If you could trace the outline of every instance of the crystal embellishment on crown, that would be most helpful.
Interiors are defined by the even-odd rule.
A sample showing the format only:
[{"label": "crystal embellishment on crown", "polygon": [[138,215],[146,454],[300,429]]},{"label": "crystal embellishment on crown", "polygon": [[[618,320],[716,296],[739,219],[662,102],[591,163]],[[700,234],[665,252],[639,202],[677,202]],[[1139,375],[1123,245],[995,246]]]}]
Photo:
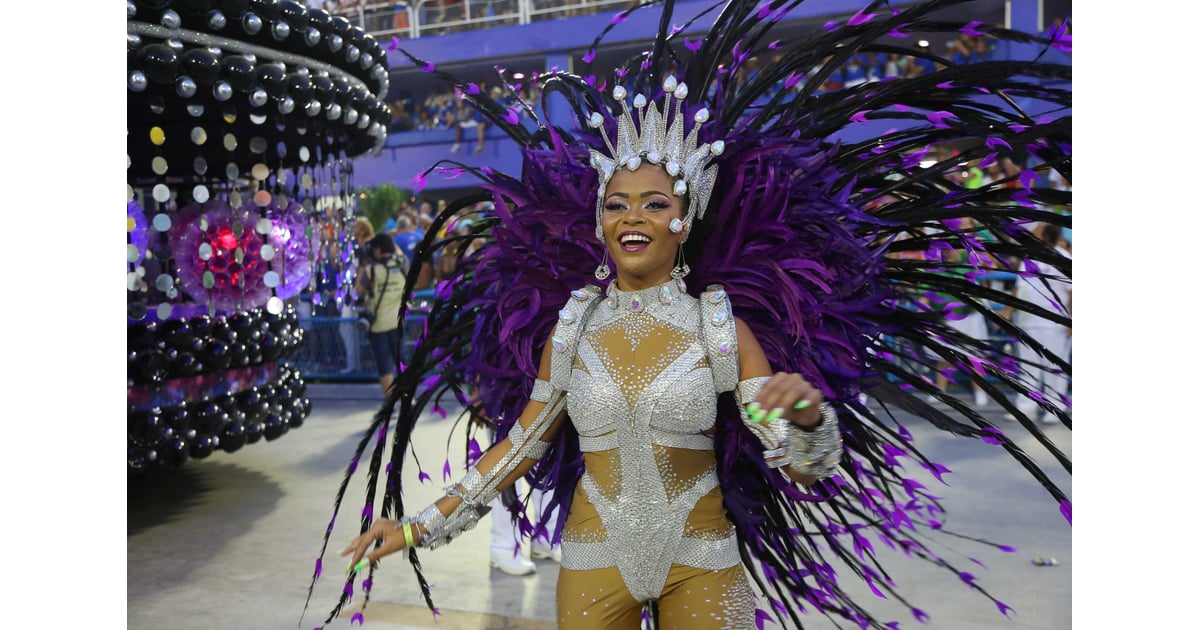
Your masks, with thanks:
[{"label": "crystal embellishment on crown", "polygon": [[722,139],[699,145],[699,129],[710,118],[707,108],[698,109],[692,116],[694,124],[685,139],[683,105],[688,93],[687,84],[679,83],[672,75],[663,82],[664,96],[661,113],[657,103],[649,102],[641,93],[633,98],[637,118],[636,123],[626,99],[627,91],[620,85],[613,88],[612,97],[621,104],[623,112],[618,118],[616,143],[610,139],[604,127],[604,117],[598,112],[592,113],[588,124],[599,131],[608,149],[610,156],[594,149],[590,150],[590,164],[597,170],[600,180],[596,205],[596,237],[603,242],[601,223],[606,187],[615,172],[622,167],[635,171],[646,161],[663,167],[674,181],[673,192],[676,196],[689,195],[689,204],[682,221],[689,230],[694,220],[702,219],[716,181],[717,165],[711,161],[724,152],[725,146]]}]

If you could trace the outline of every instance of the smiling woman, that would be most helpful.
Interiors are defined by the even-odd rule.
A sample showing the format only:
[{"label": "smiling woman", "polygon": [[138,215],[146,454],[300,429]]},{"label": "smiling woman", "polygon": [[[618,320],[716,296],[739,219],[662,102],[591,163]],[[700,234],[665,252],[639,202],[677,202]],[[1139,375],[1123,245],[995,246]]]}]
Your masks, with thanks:
[{"label": "smiling woman", "polygon": [[653,165],[648,165],[635,171],[623,170],[614,175],[608,186],[602,221],[605,245],[616,267],[616,283],[624,290],[633,291],[661,284],[671,278],[671,271],[680,254],[680,249],[687,236],[687,230],[682,225],[682,214],[680,208],[687,200],[662,191],[672,189],[673,183],[666,170]]},{"label": "smiling woman", "polygon": [[[895,12],[883,0],[805,35],[780,40],[767,33],[792,3],[720,2],[720,18],[696,44],[677,48],[669,0],[651,52],[631,58],[602,89],[600,77],[558,71],[539,77],[540,92],[565,99],[572,125],[543,122],[528,130],[503,104],[441,70],[492,123],[522,146],[520,176],[458,165],[481,178],[491,209],[464,234],[420,248],[417,259],[483,238],[441,285],[424,334],[359,445],[337,495],[336,511],[359,464],[368,471],[368,494],[357,535],[342,551],[351,567],[331,618],[374,579],[375,561],[401,550],[412,564],[428,606],[435,607],[415,549],[436,549],[475,525],[491,499],[522,477],[550,497],[538,516],[518,502],[507,506],[523,532],[563,543],[555,608],[558,628],[635,630],[646,616],[652,627],[751,628],[769,619],[796,628],[809,610],[856,627],[887,628],[899,623],[876,619],[832,567],[843,566],[876,594],[908,603],[871,549],[875,540],[947,570],[949,580],[992,598],[941,549],[942,504],[907,468],[923,467],[939,480],[947,469],[921,454],[895,408],[928,419],[937,429],[1003,446],[1070,513],[1069,499],[991,418],[944,395],[912,361],[940,355],[1008,408],[1007,393],[1030,397],[1027,368],[948,327],[943,316],[913,307],[914,296],[935,289],[974,309],[998,301],[1023,311],[1036,307],[1013,296],[946,279],[949,275],[903,253],[968,247],[997,255],[974,257],[965,273],[984,273],[1009,254],[1069,273],[1069,260],[1027,234],[1026,223],[1070,220],[1037,208],[1058,193],[1025,185],[1042,168],[1070,175],[1070,119],[1028,115],[1011,100],[979,103],[980,96],[1012,92],[1070,111],[1069,69],[1042,62],[949,65],[919,79],[901,78],[815,95],[824,78],[851,56],[886,44],[899,28],[956,33],[963,29],[1049,48],[1055,41],[937,15],[955,0],[907,4]],[[448,394],[495,428],[496,442],[469,455],[467,474],[436,501],[416,512],[405,510],[399,488],[415,422]],[[1019,148],[1028,160],[1020,191],[1000,183],[966,190],[953,176],[959,161],[1003,157]],[[903,131],[854,143],[829,137],[867,119],[905,122]],[[974,143],[959,156],[922,166],[931,145],[954,140]],[[748,58],[779,49],[779,60],[734,83]],[[433,233],[481,198],[450,202],[429,229]],[[1038,393],[1039,404],[1069,427],[1065,393],[1056,402]],[[986,241],[951,218],[972,217],[996,239]],[[1069,363],[1042,348],[1039,361],[1069,369]],[[1022,427],[1053,450],[1039,426],[1023,418]],[[934,408],[913,393],[933,393],[950,408]],[[395,415],[389,462],[384,441]],[[630,8],[612,20],[610,29],[628,21]]]}]

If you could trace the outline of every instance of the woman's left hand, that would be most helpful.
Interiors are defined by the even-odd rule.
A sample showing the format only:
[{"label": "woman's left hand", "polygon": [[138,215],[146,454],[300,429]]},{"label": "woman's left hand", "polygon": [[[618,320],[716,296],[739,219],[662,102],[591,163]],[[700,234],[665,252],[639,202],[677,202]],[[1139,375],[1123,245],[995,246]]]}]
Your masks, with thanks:
[{"label": "woman's left hand", "polygon": [[763,414],[760,418],[767,420],[782,417],[787,419],[793,424],[803,429],[810,430],[821,424],[822,418],[819,408],[824,399],[822,392],[811,384],[800,374],[777,372],[762,387],[755,402],[751,404],[751,409],[757,403],[757,413]]}]

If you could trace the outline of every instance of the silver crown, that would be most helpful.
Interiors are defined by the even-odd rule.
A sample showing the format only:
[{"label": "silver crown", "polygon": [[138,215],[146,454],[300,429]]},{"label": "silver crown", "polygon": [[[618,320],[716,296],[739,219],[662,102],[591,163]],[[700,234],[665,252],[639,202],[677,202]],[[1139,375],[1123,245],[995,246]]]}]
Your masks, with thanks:
[{"label": "silver crown", "polygon": [[601,222],[606,188],[614,172],[623,167],[635,172],[646,161],[663,167],[674,180],[673,193],[677,196],[690,195],[690,202],[682,223],[690,229],[694,219],[702,219],[716,180],[717,165],[710,162],[725,149],[723,140],[698,145],[699,128],[709,119],[709,110],[702,108],[693,114],[694,125],[685,138],[684,133],[685,117],[680,113],[688,92],[687,84],[679,83],[672,75],[663,82],[665,94],[661,114],[656,102],[647,104],[647,98],[639,93],[632,102],[638,117],[638,125],[626,101],[627,91],[620,85],[613,88],[612,95],[621,105],[623,112],[618,118],[616,144],[611,141],[603,126],[603,116],[598,112],[592,113],[588,124],[599,131],[612,157],[594,149],[590,150],[590,163],[600,176],[596,207],[596,237],[603,241]]}]

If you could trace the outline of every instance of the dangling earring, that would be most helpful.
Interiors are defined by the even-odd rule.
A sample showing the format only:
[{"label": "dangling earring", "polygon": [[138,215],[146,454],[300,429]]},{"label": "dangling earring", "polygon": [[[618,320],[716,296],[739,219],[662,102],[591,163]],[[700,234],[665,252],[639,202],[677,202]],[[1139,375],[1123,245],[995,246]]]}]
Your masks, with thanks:
[{"label": "dangling earring", "polygon": [[670,221],[669,226],[669,231],[673,233],[677,234],[682,232],[684,226],[683,222],[679,218],[675,218]]},{"label": "dangling earring", "polygon": [[673,279],[679,280],[683,277],[690,273],[690,268],[684,259],[681,244],[677,250],[677,257],[675,267],[671,270],[670,275]]},{"label": "dangling earring", "polygon": [[607,263],[608,259],[607,247],[605,246],[603,262],[597,268],[594,273],[597,280],[605,280],[611,275],[611,271]]}]

